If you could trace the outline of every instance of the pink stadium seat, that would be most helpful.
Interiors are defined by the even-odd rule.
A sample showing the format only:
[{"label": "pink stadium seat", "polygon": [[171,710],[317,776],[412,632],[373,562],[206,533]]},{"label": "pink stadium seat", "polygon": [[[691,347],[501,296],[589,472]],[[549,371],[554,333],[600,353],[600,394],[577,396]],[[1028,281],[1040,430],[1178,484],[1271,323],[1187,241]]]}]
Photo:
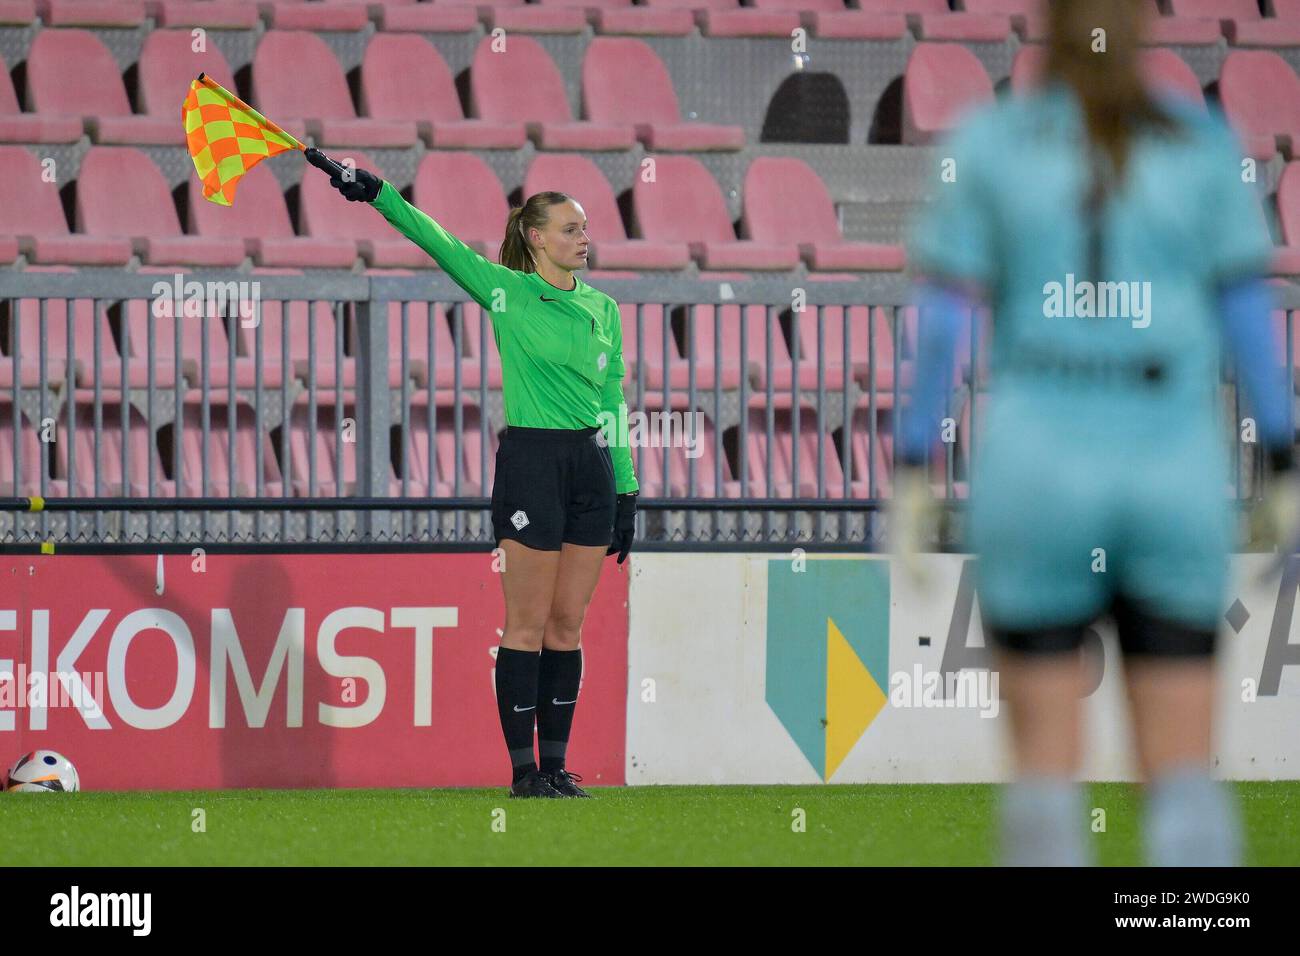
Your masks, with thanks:
[{"label": "pink stadium seat", "polygon": [[632,191],[634,216],[638,232],[648,240],[685,246],[702,269],[782,270],[797,267],[799,260],[799,247],[792,241],[737,240],[721,189],[707,168],[695,157],[675,155],[656,156],[656,173],[653,183],[636,176]]},{"label": "pink stadium seat", "polygon": [[1229,19],[1256,20],[1261,19],[1257,0],[1167,0],[1171,15],[1175,17],[1223,20]]},{"label": "pink stadium seat", "polygon": [[1158,0],[1143,0],[1147,13],[1146,25],[1147,33],[1147,42],[1157,45],[1206,45],[1219,43],[1222,37],[1220,25],[1217,19],[1208,19],[1196,17],[1161,16]]},{"label": "pink stadium seat", "polygon": [[1300,0],[1272,0],[1274,16],[1280,20],[1292,22],[1300,22]]},{"label": "pink stadium seat", "polygon": [[[242,401],[236,402],[233,426],[234,460],[230,459],[230,439],[232,435],[229,406],[212,402],[209,406],[209,432],[207,444],[207,464],[205,469],[201,393],[191,392],[185,396],[180,434],[181,472],[178,481],[174,478],[163,483],[161,494],[197,497],[205,494],[203,478],[207,477],[206,496],[277,497],[285,493],[275,446],[269,433],[260,431],[257,425],[254,408]],[[174,464],[169,453],[162,456],[162,468],[169,473]],[[259,488],[257,462],[259,438],[262,452],[261,484]]]},{"label": "pink stadium seat", "polygon": [[682,121],[672,80],[662,61],[650,46],[635,38],[598,37],[591,42],[583,61],[582,84],[587,113],[593,121],[612,124],[633,121],[638,138],[648,150],[734,150],[743,148],[745,141],[743,127],[700,123],[686,123]]},{"label": "pink stadium seat", "polygon": [[[241,321],[236,322],[237,352],[247,361],[237,363],[236,382],[243,388],[254,387],[257,365],[261,365],[263,386],[279,388],[284,379],[286,334],[289,375],[306,383],[314,370],[319,403],[335,402],[335,387],[341,382],[345,389],[356,388],[356,359],[347,354],[348,343],[345,330],[342,359],[337,356],[335,311],[331,302],[314,301],[309,309],[306,301],[284,301],[264,300],[261,307],[261,353],[257,349],[257,327],[248,327]],[[309,324],[315,327],[314,353]]]},{"label": "pink stadium seat", "polygon": [[[181,340],[181,372],[190,387],[203,387],[203,340],[206,332],[208,357],[206,382],[209,389],[227,389],[231,379],[231,352],[227,329],[238,327],[235,339],[235,384],[240,388],[253,388],[256,376],[251,344],[245,354],[242,336],[254,333],[244,325],[256,315],[252,303],[232,298],[225,306],[218,299],[206,304],[188,299],[182,303]],[[128,388],[147,387],[149,362],[148,333],[150,312],[154,312],[154,386],[171,388],[175,382],[176,303],[170,298],[160,296],[157,305],[137,299],[127,302],[124,333],[129,335]],[[263,336],[277,345],[282,304],[268,300],[263,303],[262,320],[266,329],[275,328]],[[278,387],[281,381],[278,349],[273,353],[268,350],[263,361],[263,387]],[[121,360],[107,353],[101,372],[105,387],[121,385]],[[175,269],[143,266],[139,273],[157,275],[170,290]],[[293,270],[254,270],[252,278],[240,277],[240,281],[255,282],[259,274],[302,274]],[[79,379],[86,385],[93,383],[93,369],[83,367]],[[305,314],[305,305],[297,302],[293,308]],[[235,285],[231,295],[240,295],[244,289]],[[200,312],[207,307],[206,325]]]},{"label": "pink stadium seat", "polygon": [[138,64],[139,102],[142,111],[152,117],[163,119],[170,124],[176,124],[178,108],[186,96],[192,81],[201,73],[205,73],[228,90],[236,90],[234,76],[225,57],[215,42],[207,42],[205,52],[193,52],[194,39],[190,30],[155,30],[145,37]]},{"label": "pink stadium seat", "polygon": [[[769,448],[766,431],[766,411],[752,408],[748,413],[748,448],[743,451],[747,458],[748,476],[748,494],[763,497],[818,497],[817,464],[816,413],[807,409],[801,409],[797,478],[795,482],[793,418],[789,409],[777,410],[774,415],[774,445]],[[822,459],[824,463],[824,497],[844,497],[844,478],[835,443],[828,432],[823,442]],[[769,457],[772,465],[772,485],[767,484],[766,468]]]},{"label": "pink stadium seat", "polygon": [[590,21],[598,34],[686,36],[694,32],[695,24],[692,10],[685,8],[662,7],[652,1],[644,6],[608,6],[594,10]]},{"label": "pink stadium seat", "polygon": [[[81,29],[43,29],[33,37],[27,62],[28,110],[53,116],[83,117],[97,142],[184,145],[184,134],[177,113],[168,118],[132,115],[121,73],[111,53],[94,33]],[[70,63],[76,63],[77,69],[68,69]]]},{"label": "pink stadium seat", "polygon": [[[357,250],[354,240],[343,238],[300,237],[294,233],[285,199],[275,175],[264,161],[243,175],[237,187],[237,201],[231,206],[223,206],[203,199],[202,185],[196,176],[188,176],[188,204],[191,232],[204,237],[240,240],[258,265],[284,267],[350,268],[356,260]],[[308,172],[315,179],[319,174]]]},{"label": "pink stadium seat", "polygon": [[1012,64],[1010,76],[1010,87],[1015,94],[1024,94],[1032,91],[1038,86],[1045,68],[1047,57],[1046,47],[1035,45],[1024,45],[1017,52]]},{"label": "pink stadium seat", "polygon": [[482,159],[471,153],[444,153],[430,152],[424,156],[417,170],[413,187],[413,198],[416,205],[460,240],[493,261],[497,259],[510,209],[500,179]]},{"label": "pink stadium seat", "polygon": [[[139,411],[121,403],[120,396],[103,396],[100,442],[97,457],[94,434],[95,412],[92,392],[78,392],[75,398],[75,439],[56,441],[54,459],[55,477],[68,483],[69,493],[75,496],[94,496],[96,477],[100,483],[99,494],[106,496],[142,496],[148,493],[149,474],[153,475],[153,492],[159,494],[166,479],[153,438],[153,430]],[[69,474],[69,444],[75,444],[72,465],[75,469],[75,476]],[[124,443],[122,432],[124,417],[128,434]],[[70,432],[65,426],[60,433],[66,438]]]},{"label": "pink stadium seat", "polygon": [[[895,371],[894,340],[888,317],[881,307],[849,306],[847,322],[850,335],[848,373],[864,390],[868,388],[872,347],[869,337],[874,336],[875,387],[877,394],[877,408],[892,405]],[[845,325],[844,308],[840,306],[822,306],[822,344],[825,388],[840,389],[844,387],[845,375],[844,333]],[[817,308],[810,306],[798,317],[800,386],[806,389],[816,389],[818,368],[817,325]],[[901,370],[900,387],[910,386],[910,366]]]},{"label": "pink stadium seat", "polygon": [[[74,383],[84,374],[87,367],[93,367],[94,303],[89,299],[75,299],[72,306],[73,327],[71,339],[68,334],[68,299],[48,299],[46,307],[46,331],[45,368],[47,386],[54,387],[67,382],[68,360],[73,362]],[[40,302],[35,298],[17,300],[16,320],[9,324],[9,341],[5,342],[4,356],[0,358],[0,388],[11,389],[14,383],[14,356],[17,352],[21,386],[39,386],[41,377],[40,324]],[[106,312],[100,311],[101,346],[105,354],[116,355]],[[27,266],[26,273],[75,273],[69,266]]]},{"label": "pink stadium seat", "polygon": [[554,190],[567,193],[581,205],[587,217],[591,263],[599,268],[662,269],[681,269],[689,263],[686,247],[682,243],[651,236],[636,240],[628,240],[613,192],[603,174],[593,161],[585,156],[543,154],[535,157],[524,178],[523,193],[525,197],[541,191]]},{"label": "pink stadium seat", "polygon": [[1175,16],[1207,19],[1220,21],[1225,35],[1231,43],[1244,46],[1271,46],[1288,47],[1300,44],[1300,23],[1286,19],[1272,18],[1264,19],[1255,0],[1170,0],[1170,7]]},{"label": "pink stadium seat", "polygon": [[858,6],[865,11],[880,13],[903,13],[916,16],[921,40],[931,41],[982,42],[1003,42],[1011,32],[1010,18],[1005,13],[975,12],[950,12],[947,0],[859,0]]},{"label": "pink stadium seat", "polygon": [[[1296,391],[1300,391],[1300,312],[1293,311],[1290,313],[1292,326],[1292,340],[1291,363],[1295,380],[1294,385]],[[1279,309],[1272,312],[1272,319],[1275,342],[1279,353],[1285,362],[1287,334],[1287,311]],[[0,413],[0,422],[6,420]],[[0,480],[5,477],[0,473]],[[1285,373],[1285,364],[1283,369]]]},{"label": "pink stadium seat", "polygon": [[1300,78],[1279,54],[1269,51],[1232,50],[1225,59],[1220,72],[1220,96],[1225,114],[1243,140],[1250,155],[1262,161],[1270,159],[1276,152],[1276,141],[1282,139],[1286,149],[1295,151],[1300,143]]},{"label": "pink stadium seat", "polygon": [[[459,497],[489,494],[490,488],[484,488],[481,458],[483,448],[479,410],[471,405],[463,408],[461,449],[458,459],[455,438],[453,409],[437,401],[434,407],[434,429],[433,450],[436,472],[433,495],[450,496],[456,493],[456,473],[459,469]],[[411,411],[411,426],[407,434],[406,459],[411,472],[410,481],[422,488],[429,487],[429,411],[428,392],[423,392],[413,400]],[[489,468],[494,468],[495,438],[489,430]]]},{"label": "pink stadium seat", "polygon": [[[318,405],[315,424],[310,421],[308,396],[302,394],[294,404],[290,417],[289,464],[286,477],[295,496],[312,496],[312,456],[314,447],[315,480],[314,497],[330,497],[355,494],[357,489],[357,442],[347,440],[346,432],[341,443],[337,441],[336,414],[355,421],[357,416],[353,393],[346,393],[345,405]],[[390,466],[387,492],[391,497],[400,494],[400,486]]]},{"label": "pink stadium seat", "polygon": [[1046,39],[1047,31],[1046,5],[1045,0],[964,0],[962,5],[965,12],[987,15],[998,15],[1010,18],[1013,25],[1022,38],[1029,41],[1040,41]]},{"label": "pink stadium seat", "polygon": [[[892,497],[892,484],[894,460],[893,419],[889,414],[878,416],[874,453],[868,453],[872,447],[869,410],[865,403],[860,402],[853,413],[850,439],[851,481],[851,497],[863,499]],[[940,446],[934,453],[929,474],[931,490],[935,497],[942,498],[946,496],[946,452]],[[966,481],[953,480],[953,497],[967,498]],[[869,482],[868,475],[874,472],[874,489]],[[839,448],[840,434],[835,433],[836,447]],[[959,467],[955,459],[954,468]]]},{"label": "pink stadium seat", "polygon": [[1159,88],[1185,97],[1198,105],[1205,106],[1204,94],[1200,82],[1190,67],[1175,51],[1164,48],[1149,48],[1142,53],[1142,66],[1149,84],[1154,88]]},{"label": "pink stadium seat", "polygon": [[743,180],[744,222],[749,236],[760,242],[779,243],[793,240],[798,243],[801,256],[812,270],[898,271],[904,267],[904,252],[900,245],[843,241],[833,201],[823,182],[808,164],[797,158],[758,157],[750,165]]},{"label": "pink stadium seat", "polygon": [[[428,437],[429,419],[427,400],[421,404],[412,403],[410,428],[406,433],[405,449],[398,446],[400,431],[394,430],[394,455],[403,455],[408,472],[406,494],[411,497],[452,497],[453,485],[442,478],[443,471],[450,470],[451,462],[443,462],[439,438],[441,431],[454,429],[453,409],[435,405],[434,438],[431,444]],[[431,490],[429,479],[429,450],[432,446],[434,450],[435,460],[433,464],[435,477]],[[398,493],[401,493],[401,479],[398,477]]]},{"label": "pink stadium seat", "polygon": [[476,7],[481,7],[504,8],[523,6],[527,0],[486,0],[486,3],[481,0],[441,0],[444,4],[451,5],[470,5]]},{"label": "pink stadium seat", "polygon": [[471,33],[478,30],[479,24],[476,7],[444,1],[436,4],[426,3],[395,5],[387,5],[379,9],[379,26],[383,32],[451,33]]},{"label": "pink stadium seat", "polygon": [[693,336],[690,322],[684,320],[682,333],[688,357],[693,355],[697,364],[696,383],[698,388],[713,388],[716,377],[721,388],[737,388],[743,376],[752,382],[760,380],[760,364],[751,358],[747,360],[742,358],[740,317],[742,309],[760,321],[765,313],[765,307],[760,305],[736,306],[732,305],[722,306],[720,310],[710,305],[694,306]]},{"label": "pink stadium seat", "polygon": [[[770,382],[774,392],[788,392],[792,389],[793,375],[793,364],[780,319],[779,310],[775,310],[769,322],[766,305],[752,305],[744,307],[743,322],[745,326],[745,356],[755,391],[764,392]],[[740,325],[739,306],[723,306],[723,319]],[[699,306],[697,314],[697,324],[707,324],[712,319],[712,306]],[[770,337],[771,361],[767,360]],[[738,352],[740,348],[740,334],[736,338]]]},{"label": "pink stadium seat", "polygon": [[860,406],[854,410],[851,421],[849,472],[851,480],[851,497],[859,499],[892,497],[892,434],[889,429],[888,418],[877,417],[877,430],[874,445],[871,437],[869,410]]},{"label": "pink stadium seat", "polygon": [[37,17],[35,0],[0,0],[0,25],[11,26],[26,26],[33,23]]},{"label": "pink stadium seat", "polygon": [[37,9],[44,24],[51,27],[75,26],[80,27],[136,27],[143,23],[145,18],[145,5],[143,0],[38,0]]},{"label": "pink stadium seat", "polygon": [[[487,384],[489,388],[501,388],[502,374],[499,354],[495,344],[490,321],[478,304],[471,301],[462,304],[461,325],[461,343],[468,356],[462,366],[462,374],[466,376],[463,385],[475,388],[480,388],[483,350],[487,350],[488,366]],[[448,329],[454,346],[456,330],[456,312],[449,306],[447,310]]]},{"label": "pink stadium seat", "polygon": [[77,182],[76,213],[78,231],[97,237],[132,237],[144,262],[151,264],[206,266],[236,266],[244,260],[243,241],[230,238],[212,238],[183,235],[167,183],[158,169],[146,155],[135,148],[95,146],[83,158]]},{"label": "pink stadium seat", "polygon": [[[668,468],[666,478],[664,466],[665,449],[662,430],[650,438],[651,444],[634,447],[632,451],[634,468],[644,497],[738,497],[740,488],[734,477],[724,449],[720,459],[715,452],[716,431],[712,421],[706,419],[700,432],[690,437],[698,453],[694,459],[695,478],[693,492],[691,485],[691,459],[684,444],[669,444],[667,448]],[[694,428],[689,419],[683,419],[680,429]],[[671,427],[674,435],[683,435],[675,421]],[[722,483],[718,486],[717,471],[720,463]],[[670,442],[677,440],[670,436]]]},{"label": "pink stadium seat", "polygon": [[418,138],[414,122],[409,120],[358,119],[341,65],[328,45],[317,34],[300,31],[270,30],[263,36],[255,54],[251,70],[253,102],[258,109],[292,131],[285,121],[305,121],[307,130],[324,145],[366,147],[405,147],[413,145]]},{"label": "pink stadium seat", "polygon": [[716,11],[724,11],[733,9],[739,6],[732,0],[647,0],[647,6],[664,9],[682,9]]},{"label": "pink stadium seat", "polygon": [[[625,386],[629,392],[634,392],[641,376],[647,390],[661,390],[667,374],[670,390],[681,390],[687,388],[689,380],[688,362],[681,354],[670,322],[666,322],[663,306],[651,303],[641,304],[640,342],[638,341],[637,304],[622,302],[619,306],[623,339],[623,355],[626,371]],[[664,334],[666,327],[668,334],[665,354]]]},{"label": "pink stadium seat", "polygon": [[526,143],[527,135],[523,121],[498,122],[464,117],[451,71],[437,48],[417,34],[391,34],[379,33],[369,41],[361,68],[361,110],[367,117],[389,121],[416,121],[419,134],[430,147],[437,149],[518,149]]},{"label": "pink stadium seat", "polygon": [[[848,9],[836,0],[819,0],[815,3],[798,4],[802,24],[810,29],[813,35],[820,38],[846,39],[901,40],[908,36],[907,20],[903,13],[873,12],[856,9]],[[788,9],[787,0],[761,0],[756,5],[761,7],[773,2]]]},{"label": "pink stadium seat", "polygon": [[[701,33],[705,36],[734,37],[787,37],[800,26],[800,16],[797,11],[785,9],[742,8],[738,0],[672,0],[661,5],[693,7]],[[658,6],[661,0],[652,0]]]},{"label": "pink stadium seat", "polygon": [[[356,241],[366,262],[373,266],[408,268],[428,268],[436,266],[434,260],[420,248],[399,234],[369,204],[346,202],[329,184],[329,179],[323,174],[304,175],[300,188],[300,233],[316,238],[340,239]],[[353,151],[349,154],[359,168],[378,171],[379,167],[361,151]]]},{"label": "pink stadium seat", "polygon": [[569,34],[582,33],[586,25],[585,10],[565,3],[542,4],[538,1],[521,5],[511,5],[493,6],[486,9],[485,27],[490,32],[500,28],[508,33]]},{"label": "pink stadium seat", "polygon": [[967,109],[994,98],[992,84],[981,62],[963,45],[947,43],[920,43],[914,49],[906,67],[903,100],[903,141],[910,145],[931,144],[938,135],[950,129]]},{"label": "pink stadium seat", "polygon": [[155,0],[152,13],[159,27],[195,27],[252,30],[260,25],[260,17],[258,7],[243,0]]},{"label": "pink stadium seat", "polygon": [[[11,496],[33,496],[41,493],[42,445],[38,431],[30,426],[24,418],[21,422],[16,442],[13,426],[13,405],[11,396],[0,398],[0,433],[0,495]],[[15,463],[19,468],[18,480],[15,486]],[[47,494],[51,484],[47,478]],[[66,494],[66,482],[64,486],[61,493]],[[67,419],[64,414],[61,423]],[[65,433],[61,427],[59,434]]]},{"label": "pink stadium seat", "polygon": [[0,142],[37,143],[70,143],[80,139],[83,124],[75,116],[51,116],[21,112],[5,60],[0,56]]},{"label": "pink stadium seat", "polygon": [[40,160],[32,153],[20,146],[0,146],[0,163],[7,172],[0,179],[0,236],[11,236],[32,262],[113,265],[126,264],[131,258],[131,242],[124,238],[107,238],[70,234],[59,195],[59,183],[45,180]]},{"label": "pink stadium seat", "polygon": [[[451,388],[455,382],[456,352],[445,310],[440,303],[433,303],[433,322],[430,323],[430,302],[413,301],[406,304],[407,342],[408,348],[405,374],[419,388],[428,388],[428,363],[430,351],[430,324],[433,333],[432,350],[435,369],[435,388]],[[388,315],[388,381],[390,388],[399,388],[403,385],[402,344],[402,302],[389,302]],[[354,310],[350,303],[347,310],[350,317],[348,324],[353,336],[352,352],[359,355],[361,346],[357,339],[360,327]],[[465,360],[462,372],[461,387],[471,387],[469,378],[477,372],[477,365]],[[385,275],[403,274],[416,275],[408,270],[383,270]],[[472,384],[477,386],[477,377]]]},{"label": "pink stadium seat", "polygon": [[[154,343],[151,364],[149,346],[149,313],[154,310],[152,302],[131,299],[126,306],[128,341],[127,383],[129,388],[146,388],[149,383],[149,368],[152,363],[154,387],[171,389],[176,383],[176,322],[174,318],[175,304],[169,299],[160,299],[152,322]],[[199,383],[201,374],[203,323],[201,316],[186,310],[180,323],[181,337],[181,376],[193,386]],[[229,379],[228,347],[223,317],[210,314],[206,322],[209,354],[209,386],[224,387]],[[101,375],[104,387],[121,386],[121,358],[102,361]],[[82,361],[84,385],[93,384],[93,370]]]},{"label": "pink stadium seat", "polygon": [[[481,382],[481,363],[478,357],[465,354],[469,337],[463,329],[461,337],[461,350],[458,354],[448,307],[434,303],[432,329],[434,338],[430,344],[430,311],[427,303],[413,302],[408,304],[408,333],[412,367],[416,368],[415,383],[427,389],[429,382],[428,369],[431,350],[435,373],[434,388],[453,388],[456,384],[456,366],[460,365],[460,387],[464,389],[479,389]],[[390,336],[393,353],[400,354],[401,313],[399,303],[390,311]],[[488,388],[501,388],[499,363],[489,362]],[[467,303],[466,311],[472,306],[476,314],[462,316],[462,322],[472,323],[477,334],[477,321],[483,313],[476,303]],[[489,322],[488,335],[492,334]]]},{"label": "pink stadium seat", "polygon": [[500,122],[524,122],[532,139],[541,150],[630,150],[635,140],[632,125],[624,123],[574,122],[561,74],[543,47],[528,36],[513,37],[505,52],[493,52],[493,38],[485,35],[475,51],[470,74],[471,94],[477,115],[482,119]]},{"label": "pink stadium seat", "polygon": [[1276,197],[1277,211],[1283,244],[1275,250],[1274,272],[1285,274],[1300,274],[1300,161],[1294,161],[1287,164],[1279,180]]},{"label": "pink stadium seat", "polygon": [[368,26],[368,13],[365,7],[345,0],[323,3],[303,3],[298,0],[280,0],[264,6],[269,16],[269,26],[276,30],[327,31],[362,31]]}]

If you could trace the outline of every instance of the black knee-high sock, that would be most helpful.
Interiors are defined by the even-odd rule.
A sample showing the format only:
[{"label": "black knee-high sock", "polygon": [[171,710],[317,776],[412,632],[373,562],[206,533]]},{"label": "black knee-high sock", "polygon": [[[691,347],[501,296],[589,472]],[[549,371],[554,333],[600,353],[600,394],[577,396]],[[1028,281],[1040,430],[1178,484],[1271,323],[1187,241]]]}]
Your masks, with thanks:
[{"label": "black knee-high sock", "polygon": [[497,656],[495,677],[499,715],[513,770],[513,781],[517,781],[529,772],[537,769],[534,750],[534,726],[537,713],[539,666],[540,654],[532,652],[500,647]]},{"label": "black knee-high sock", "polygon": [[538,735],[542,771],[550,771],[564,768],[566,751],[578,695],[582,669],[582,650],[562,651],[545,649],[541,652],[538,679]]}]

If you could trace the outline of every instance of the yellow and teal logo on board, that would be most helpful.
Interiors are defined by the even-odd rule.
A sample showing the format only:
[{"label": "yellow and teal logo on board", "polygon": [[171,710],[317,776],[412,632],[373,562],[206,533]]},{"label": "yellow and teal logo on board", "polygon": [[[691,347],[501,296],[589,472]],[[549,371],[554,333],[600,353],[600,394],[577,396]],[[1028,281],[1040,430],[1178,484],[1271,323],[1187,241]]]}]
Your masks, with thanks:
[{"label": "yellow and teal logo on board", "polygon": [[889,607],[889,561],[843,559],[809,560],[801,571],[793,570],[789,557],[768,562],[766,658],[766,701],[822,780],[829,781],[888,701]]}]

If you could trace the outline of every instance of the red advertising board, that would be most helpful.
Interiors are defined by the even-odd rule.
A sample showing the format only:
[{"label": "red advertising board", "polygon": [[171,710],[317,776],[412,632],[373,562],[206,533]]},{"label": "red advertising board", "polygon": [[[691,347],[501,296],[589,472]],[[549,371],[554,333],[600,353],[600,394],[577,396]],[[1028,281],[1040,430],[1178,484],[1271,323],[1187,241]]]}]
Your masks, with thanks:
[{"label": "red advertising board", "polygon": [[[494,701],[494,657],[505,615],[501,585],[490,554],[348,555],[171,555],[162,558],[161,589],[157,555],[0,557],[0,675],[0,731],[0,762],[6,767],[28,750],[47,747],[70,757],[88,790],[268,787],[412,787],[505,785],[511,776]],[[627,685],[627,568],[608,560],[584,625],[584,676],[569,752],[569,766],[596,784],[623,784]]]}]

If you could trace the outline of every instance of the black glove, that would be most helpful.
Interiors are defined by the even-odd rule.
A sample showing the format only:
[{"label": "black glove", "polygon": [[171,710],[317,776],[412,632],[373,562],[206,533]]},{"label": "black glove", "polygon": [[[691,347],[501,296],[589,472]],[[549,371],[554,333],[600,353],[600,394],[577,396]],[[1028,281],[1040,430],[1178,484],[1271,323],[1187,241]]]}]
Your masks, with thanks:
[{"label": "black glove", "polygon": [[330,185],[341,193],[348,200],[354,202],[358,201],[373,202],[378,196],[384,181],[368,171],[361,169],[355,169],[355,178],[351,181],[345,181],[336,175],[330,179]]},{"label": "black glove", "polygon": [[607,551],[607,556],[618,553],[618,563],[623,564],[631,550],[635,531],[635,520],[637,492],[617,495],[616,515],[611,545]]}]

